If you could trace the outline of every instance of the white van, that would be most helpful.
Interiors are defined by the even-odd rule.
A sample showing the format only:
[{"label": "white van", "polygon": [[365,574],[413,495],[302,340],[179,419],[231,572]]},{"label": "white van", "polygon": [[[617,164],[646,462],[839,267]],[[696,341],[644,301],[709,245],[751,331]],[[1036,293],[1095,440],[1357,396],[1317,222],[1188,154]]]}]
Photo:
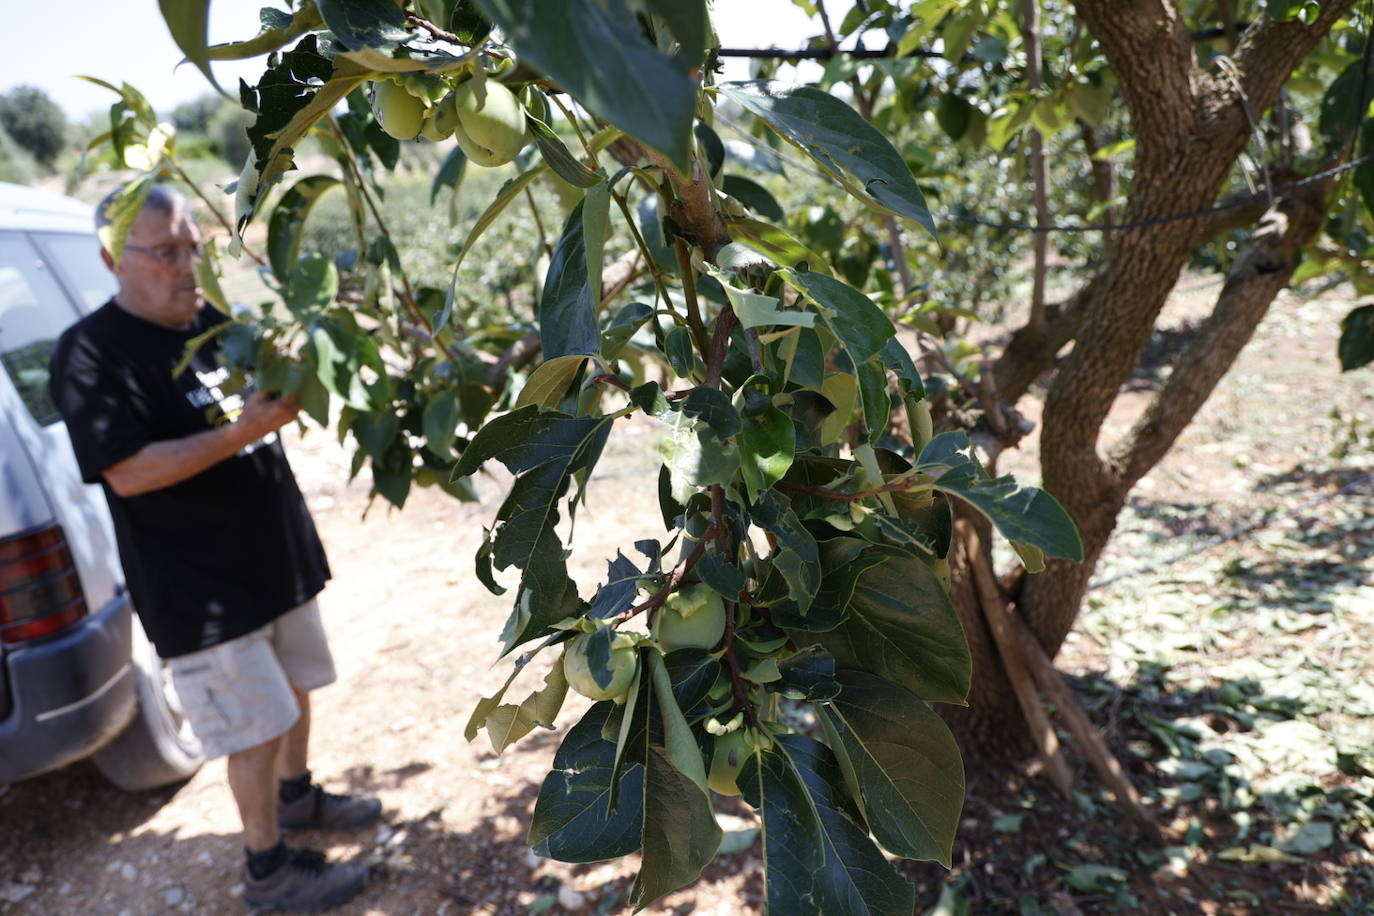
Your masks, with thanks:
[{"label": "white van", "polygon": [[100,260],[91,207],[69,198],[0,182],[0,786],[89,756],[110,780],[125,790],[143,789],[178,781],[194,773],[202,761],[200,748],[181,715],[160,661],[133,617],[102,488],[82,483],[65,427],[48,393],[48,359],[62,330],[102,304],[115,292],[114,280]]}]

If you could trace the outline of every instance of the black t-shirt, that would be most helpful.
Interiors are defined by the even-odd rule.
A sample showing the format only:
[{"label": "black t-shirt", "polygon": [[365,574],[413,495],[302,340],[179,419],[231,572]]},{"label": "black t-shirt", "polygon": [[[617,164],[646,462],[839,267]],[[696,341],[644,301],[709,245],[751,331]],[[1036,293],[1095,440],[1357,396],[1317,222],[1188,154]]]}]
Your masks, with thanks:
[{"label": "black t-shirt", "polygon": [[219,387],[228,380],[213,340],[201,346],[182,374],[172,376],[189,340],[227,319],[207,306],[186,330],[171,330],[131,314],[111,301],[67,330],[60,338],[51,360],[52,396],[66,422],[83,479],[105,487],[130,594],[147,634],[163,658],[194,652],[255,630],[319,593],[330,574],[323,549],[276,432],[181,483],[128,498],[113,493],[101,473],[153,442],[178,439],[233,421],[249,393],[226,394]]}]

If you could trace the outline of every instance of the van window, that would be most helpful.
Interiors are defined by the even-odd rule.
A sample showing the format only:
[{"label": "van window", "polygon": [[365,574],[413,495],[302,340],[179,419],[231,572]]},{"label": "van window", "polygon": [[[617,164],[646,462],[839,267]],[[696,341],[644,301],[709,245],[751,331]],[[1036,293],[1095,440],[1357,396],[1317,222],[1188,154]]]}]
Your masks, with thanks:
[{"label": "van window", "polygon": [[31,237],[38,245],[46,261],[55,268],[83,313],[93,312],[117,293],[117,281],[100,259],[100,243],[93,233],[44,233],[34,233]]},{"label": "van window", "polygon": [[61,419],[49,395],[49,358],[62,331],[76,320],[78,315],[46,265],[26,237],[18,233],[0,232],[0,363],[15,385],[25,405],[38,423],[47,425]]}]

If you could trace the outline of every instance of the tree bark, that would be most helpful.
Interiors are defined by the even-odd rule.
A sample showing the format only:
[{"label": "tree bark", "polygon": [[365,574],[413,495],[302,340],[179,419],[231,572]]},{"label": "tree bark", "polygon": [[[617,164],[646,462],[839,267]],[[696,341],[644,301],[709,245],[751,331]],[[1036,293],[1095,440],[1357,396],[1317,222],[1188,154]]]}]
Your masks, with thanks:
[{"label": "tree bark", "polygon": [[[1192,251],[1208,234],[1210,221],[1204,216],[1122,230],[1099,271],[1062,307],[1051,313],[1042,332],[1023,327],[1014,337],[996,368],[1001,395],[1013,401],[1048,367],[1071,339],[1074,347],[1060,365],[1046,398],[1040,448],[1044,487],[1062,503],[1078,525],[1086,550],[1083,564],[1051,560],[1045,572],[1025,578],[1017,604],[1040,644],[1053,658],[1074,623],[1089,579],[1131,488],[1162,457],[1208,397],[1290,276],[1296,250],[1316,238],[1327,206],[1327,186],[1307,187],[1271,206],[1233,268],[1209,321],[1139,423],[1122,441],[1099,452],[1100,428],[1153,330],[1156,320]],[[1284,81],[1354,1],[1323,3],[1319,20],[1310,27],[1261,17],[1242,35],[1234,54],[1238,81],[1200,70],[1176,4],[1162,0],[1074,0],[1080,18],[1098,40],[1111,63],[1128,105],[1137,146],[1136,168],[1122,221],[1143,222],[1210,207],[1252,134],[1245,106],[1260,114],[1272,106]],[[978,685],[969,710],[950,716],[967,749],[979,755],[1007,746],[1024,751],[1024,728],[1014,707],[994,695],[1005,680],[984,666],[996,664],[986,631],[965,615]],[[978,599],[966,586],[955,602]]]}]

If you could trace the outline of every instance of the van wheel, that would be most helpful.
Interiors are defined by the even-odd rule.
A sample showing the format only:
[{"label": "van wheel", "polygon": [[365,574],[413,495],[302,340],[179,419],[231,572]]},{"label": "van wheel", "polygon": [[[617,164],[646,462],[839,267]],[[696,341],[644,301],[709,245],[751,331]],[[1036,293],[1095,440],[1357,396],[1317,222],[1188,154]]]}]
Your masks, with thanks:
[{"label": "van wheel", "polygon": [[197,771],[204,760],[200,744],[183,715],[168,672],[139,625],[133,628],[132,662],[134,666],[138,711],[130,725],[115,739],[92,756],[92,761],[107,779],[120,789],[134,791],[149,789],[187,779]]}]

